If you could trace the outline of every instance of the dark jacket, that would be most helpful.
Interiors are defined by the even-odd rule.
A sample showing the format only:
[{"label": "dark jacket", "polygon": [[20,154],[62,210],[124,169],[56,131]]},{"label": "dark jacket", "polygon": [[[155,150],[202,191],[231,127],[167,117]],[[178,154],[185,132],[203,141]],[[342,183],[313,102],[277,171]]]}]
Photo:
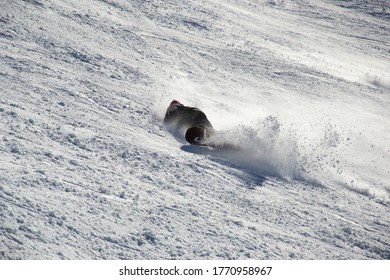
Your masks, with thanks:
[{"label": "dark jacket", "polygon": [[198,108],[185,106],[179,102],[175,100],[173,100],[167,110],[165,115],[164,122],[169,128],[175,131],[179,131],[181,130],[186,131],[188,128],[193,127],[212,128],[211,124],[204,113]]}]

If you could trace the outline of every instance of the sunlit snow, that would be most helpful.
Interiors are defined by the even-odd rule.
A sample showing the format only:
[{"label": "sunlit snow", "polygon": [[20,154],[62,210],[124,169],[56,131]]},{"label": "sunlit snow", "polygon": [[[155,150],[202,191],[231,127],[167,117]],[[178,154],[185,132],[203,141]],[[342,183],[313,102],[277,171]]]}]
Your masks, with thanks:
[{"label": "sunlit snow", "polygon": [[[42,0],[20,1],[4,0],[0,9],[0,259],[390,259],[390,6],[388,1],[282,0],[125,1],[121,0],[84,1]],[[238,150],[222,150],[191,146],[169,133],[162,123],[165,111],[172,99],[202,109],[224,140],[243,148]]]}]

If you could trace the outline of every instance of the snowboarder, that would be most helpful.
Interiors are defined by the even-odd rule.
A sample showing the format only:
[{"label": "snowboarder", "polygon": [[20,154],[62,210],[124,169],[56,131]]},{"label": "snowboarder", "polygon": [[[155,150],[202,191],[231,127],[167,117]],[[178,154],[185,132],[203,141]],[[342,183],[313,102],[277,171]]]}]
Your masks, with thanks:
[{"label": "snowboarder", "polygon": [[167,126],[169,130],[176,134],[184,134],[187,141],[192,144],[199,145],[206,145],[205,140],[212,134],[214,130],[212,125],[208,119],[205,113],[196,107],[192,107],[186,106],[176,100],[173,100],[168,107],[165,115],[164,122]]}]

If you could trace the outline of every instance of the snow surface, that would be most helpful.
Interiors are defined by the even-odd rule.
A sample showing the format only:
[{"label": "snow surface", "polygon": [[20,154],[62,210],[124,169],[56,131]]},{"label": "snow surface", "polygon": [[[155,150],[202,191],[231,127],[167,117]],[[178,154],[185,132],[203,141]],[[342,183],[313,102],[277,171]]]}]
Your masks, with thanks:
[{"label": "snow surface", "polygon": [[[0,5],[0,133],[0,259],[390,259],[390,6],[388,1],[289,0],[202,0],[196,1],[160,0],[111,0],[89,1],[51,0],[3,0]],[[191,147],[174,138],[161,123],[169,101],[175,98],[185,104],[202,108],[216,128],[231,142],[246,147],[241,151],[220,151]]]}]

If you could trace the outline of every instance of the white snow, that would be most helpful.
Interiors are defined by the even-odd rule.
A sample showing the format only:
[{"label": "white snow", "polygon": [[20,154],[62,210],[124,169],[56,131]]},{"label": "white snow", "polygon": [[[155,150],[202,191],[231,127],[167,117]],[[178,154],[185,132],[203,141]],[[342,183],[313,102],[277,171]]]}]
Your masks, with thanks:
[{"label": "white snow", "polygon": [[[390,6],[387,0],[366,1],[308,0],[287,1],[211,0],[194,1],[160,0],[147,1],[103,0],[99,1],[41,0],[4,0],[0,10],[0,259],[390,259],[390,253]],[[162,124],[164,112],[172,99],[201,108],[213,124],[231,142],[245,147],[244,151],[221,151],[192,147],[174,138]]]}]

